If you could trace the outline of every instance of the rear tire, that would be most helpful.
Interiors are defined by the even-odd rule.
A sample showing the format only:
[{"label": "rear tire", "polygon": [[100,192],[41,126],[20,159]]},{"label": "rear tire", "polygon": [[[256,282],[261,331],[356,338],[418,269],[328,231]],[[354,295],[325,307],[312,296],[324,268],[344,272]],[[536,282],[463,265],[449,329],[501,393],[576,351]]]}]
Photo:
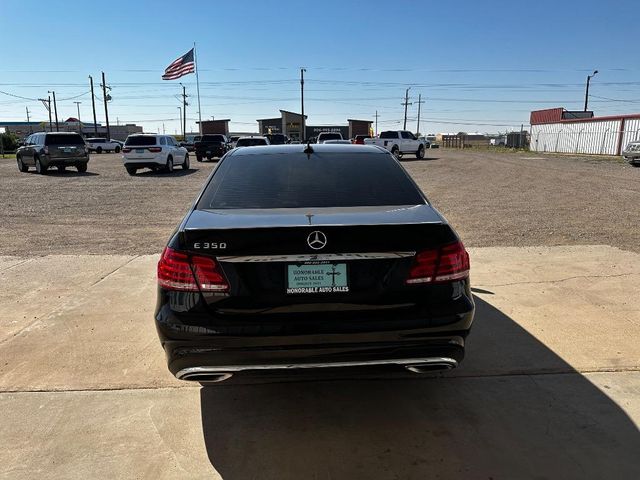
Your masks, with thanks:
[{"label": "rear tire", "polygon": [[24,173],[27,172],[28,172],[29,167],[25,164],[23,162],[21,156],[17,156],[16,160],[19,171]]},{"label": "rear tire", "polygon": [[420,145],[417,152],[416,153],[416,158],[419,159],[423,159],[425,154],[425,149],[424,145]]},{"label": "rear tire", "polygon": [[96,152],[97,154],[101,154],[102,152],[102,147],[97,147]]},{"label": "rear tire", "polygon": [[171,156],[170,155],[167,159],[167,161],[165,167],[165,171],[168,173],[172,173],[174,169],[173,160]]},{"label": "rear tire", "polygon": [[189,170],[190,166],[189,154],[185,154],[184,163],[183,161],[182,168],[185,170]]},{"label": "rear tire", "polygon": [[196,158],[197,162],[202,162],[203,160],[202,156],[198,155],[196,155]]},{"label": "rear tire", "polygon": [[42,175],[46,174],[47,169],[48,168],[43,165],[38,157],[36,157],[34,161],[35,161],[35,165],[36,171],[38,174],[42,174]]},{"label": "rear tire", "polygon": [[80,163],[82,164],[78,164],[76,168],[79,173],[85,173],[87,170],[87,163]]},{"label": "rear tire", "polygon": [[135,167],[127,166],[125,167],[128,174],[133,176],[134,175],[137,173],[137,168]]},{"label": "rear tire", "polygon": [[116,155],[118,152],[119,154],[121,150],[120,146],[116,146],[114,152],[115,150]]},{"label": "rear tire", "polygon": [[398,146],[394,146],[391,151],[392,155],[397,159],[399,159],[401,155]]}]

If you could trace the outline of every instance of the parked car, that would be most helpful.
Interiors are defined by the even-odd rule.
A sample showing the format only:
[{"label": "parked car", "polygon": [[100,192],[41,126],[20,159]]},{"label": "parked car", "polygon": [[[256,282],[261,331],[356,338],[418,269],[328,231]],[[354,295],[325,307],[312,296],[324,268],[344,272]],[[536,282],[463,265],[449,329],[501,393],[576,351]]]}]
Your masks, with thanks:
[{"label": "parked car", "polygon": [[197,135],[187,135],[185,139],[181,143],[180,141],[180,146],[182,146],[186,148],[188,152],[193,152],[195,149],[195,142],[200,140],[201,136]]},{"label": "parked car", "polygon": [[155,171],[162,170],[166,172],[172,172],[175,165],[181,165],[183,169],[188,170],[190,166],[188,151],[183,147],[179,146],[172,136],[151,134],[135,134],[127,137],[123,151],[123,162],[127,172],[131,175],[135,175],[138,169],[145,168],[149,168]]},{"label": "parked car", "polygon": [[239,136],[231,136],[229,139],[229,148],[231,149],[236,147],[237,140],[241,137]]},{"label": "parked car", "polygon": [[278,133],[274,134],[265,134],[264,136],[269,140],[269,144],[274,145],[281,145],[286,144],[290,142],[289,138],[284,134]]},{"label": "parked car", "polygon": [[283,145],[234,149],[226,154],[169,240],[157,266],[158,285],[155,324],[171,373],[179,379],[204,382],[220,381],[240,372],[284,372],[292,370],[361,367],[406,369],[417,373],[455,367],[461,362],[474,314],[474,303],[469,281],[469,256],[451,225],[429,202],[397,160],[389,152],[371,146],[323,145]]},{"label": "parked car", "polygon": [[214,157],[221,158],[229,149],[229,143],[227,137],[221,134],[204,134],[199,140],[194,142],[194,148],[196,156],[196,161],[201,162],[205,158],[211,161]]},{"label": "parked car", "polygon": [[119,153],[121,150],[121,146],[119,142],[112,140],[108,140],[104,138],[87,138],[86,143],[87,147],[90,153],[94,152],[99,154],[103,152],[112,152]]},{"label": "parked car", "polygon": [[316,142],[319,144],[323,143],[327,140],[343,140],[342,134],[338,132],[322,132],[318,134]]},{"label": "parked car", "polygon": [[89,152],[84,140],[78,133],[66,132],[43,132],[30,135],[26,138],[23,146],[19,147],[16,152],[16,158],[18,169],[22,172],[27,172],[32,165],[38,174],[45,174],[49,167],[55,166],[59,171],[63,171],[70,166],[75,167],[78,172],[86,172],[89,159]]},{"label": "parked car", "polygon": [[412,132],[403,130],[401,131],[387,131],[381,132],[379,138],[364,139],[365,145],[376,145],[384,148],[390,151],[396,158],[400,158],[404,154],[415,154],[416,158],[420,159],[424,158],[425,150],[428,146],[423,139],[417,139]]},{"label": "parked car", "polygon": [[270,145],[268,138],[261,136],[251,136],[249,137],[240,137],[236,143],[236,147],[242,147],[261,146]]},{"label": "parked car", "polygon": [[364,145],[364,140],[368,138],[372,138],[371,135],[356,135],[353,141],[354,144]]},{"label": "parked car", "polygon": [[622,153],[624,159],[629,162],[629,164],[636,167],[640,166],[640,141],[633,141],[628,144],[625,148]]}]

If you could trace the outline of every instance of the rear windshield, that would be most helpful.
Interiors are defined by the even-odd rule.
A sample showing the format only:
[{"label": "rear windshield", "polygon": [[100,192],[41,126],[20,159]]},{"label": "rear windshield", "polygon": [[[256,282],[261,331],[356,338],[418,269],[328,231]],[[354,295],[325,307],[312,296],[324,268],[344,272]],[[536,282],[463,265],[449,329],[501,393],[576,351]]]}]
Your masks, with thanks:
[{"label": "rear windshield", "polygon": [[130,136],[126,139],[125,144],[127,146],[147,146],[156,145],[156,138],[158,137],[152,136],[144,136],[140,135],[138,136]]},{"label": "rear windshield", "polygon": [[106,143],[106,139],[100,138],[90,138],[86,140],[91,143]]},{"label": "rear windshield", "polygon": [[323,141],[331,139],[342,139],[342,135],[339,133],[319,133],[321,134],[317,137],[322,141]]},{"label": "rear windshield", "polygon": [[224,136],[220,135],[203,135],[202,137],[202,141],[205,142],[224,142],[225,140]]},{"label": "rear windshield", "polygon": [[239,147],[266,145],[267,145],[267,142],[263,139],[253,138],[250,138],[246,139],[239,139],[237,142],[236,146]]},{"label": "rear windshield", "polygon": [[301,153],[289,154],[244,154],[234,155],[220,164],[207,187],[198,205],[198,209],[256,209],[404,205],[425,204],[421,194],[405,172],[389,154],[355,153],[332,153],[313,153],[310,158]]},{"label": "rear windshield", "polygon": [[379,138],[382,139],[394,139],[398,138],[398,133],[394,131],[386,131],[381,133]]},{"label": "rear windshield", "polygon": [[84,145],[84,141],[82,137],[78,134],[46,134],[45,145],[49,146],[64,145]]},{"label": "rear windshield", "polygon": [[266,136],[268,137],[271,144],[275,145],[286,144],[286,138],[284,135],[280,134],[273,134],[275,135]]}]

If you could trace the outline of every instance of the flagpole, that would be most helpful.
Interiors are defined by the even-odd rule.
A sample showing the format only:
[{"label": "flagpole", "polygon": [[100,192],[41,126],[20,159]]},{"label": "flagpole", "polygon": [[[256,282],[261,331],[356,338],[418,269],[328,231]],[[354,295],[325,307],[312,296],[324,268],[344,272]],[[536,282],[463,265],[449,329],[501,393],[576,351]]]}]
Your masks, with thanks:
[{"label": "flagpole", "polygon": [[196,77],[197,85],[198,109],[199,123],[199,132],[201,136],[202,134],[202,128],[201,109],[200,100],[199,81],[198,68],[197,63],[196,48],[196,44],[194,41],[194,60]]}]

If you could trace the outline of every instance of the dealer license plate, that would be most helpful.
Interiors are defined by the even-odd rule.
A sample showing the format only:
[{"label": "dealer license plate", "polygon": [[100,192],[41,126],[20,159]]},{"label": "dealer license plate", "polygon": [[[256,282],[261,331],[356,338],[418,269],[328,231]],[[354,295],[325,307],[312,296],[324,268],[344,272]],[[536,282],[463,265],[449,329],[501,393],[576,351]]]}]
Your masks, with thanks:
[{"label": "dealer license plate", "polygon": [[294,294],[325,293],[345,292],[349,292],[347,273],[347,265],[344,263],[328,263],[326,264],[291,264],[287,265],[287,294]]},{"label": "dealer license plate", "polygon": [[144,149],[135,149],[135,152],[140,154],[144,153]]}]

